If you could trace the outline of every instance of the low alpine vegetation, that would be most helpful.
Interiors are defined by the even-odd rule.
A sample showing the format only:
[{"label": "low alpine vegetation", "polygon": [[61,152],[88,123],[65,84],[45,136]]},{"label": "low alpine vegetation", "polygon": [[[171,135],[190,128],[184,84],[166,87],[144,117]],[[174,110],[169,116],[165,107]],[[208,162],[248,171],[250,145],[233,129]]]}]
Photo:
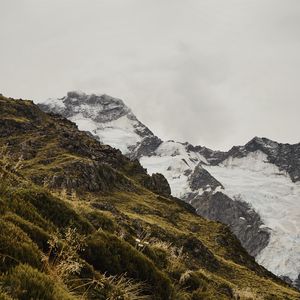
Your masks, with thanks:
[{"label": "low alpine vegetation", "polygon": [[299,299],[299,293],[257,264],[241,246],[239,242],[224,225],[203,219],[194,213],[187,205],[160,192],[165,182],[158,188],[160,176],[151,179],[137,161],[130,161],[117,150],[101,144],[86,133],[79,131],[73,123],[56,115],[49,115],[40,111],[32,102],[10,99],[0,95],[0,300],[22,299],[53,300],[83,299],[124,300],[246,299],[255,295],[256,299]]}]

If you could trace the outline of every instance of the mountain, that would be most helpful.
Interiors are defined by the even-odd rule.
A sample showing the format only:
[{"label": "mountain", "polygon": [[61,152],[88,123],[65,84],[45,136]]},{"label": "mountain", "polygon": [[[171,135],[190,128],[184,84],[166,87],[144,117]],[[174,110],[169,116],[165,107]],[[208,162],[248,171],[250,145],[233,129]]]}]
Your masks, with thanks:
[{"label": "mountain", "polygon": [[49,99],[40,104],[40,108],[47,112],[53,112],[61,115],[76,123],[80,130],[88,131],[99,140],[121,150],[123,154],[134,160],[138,158],[141,164],[150,173],[162,173],[170,184],[172,195],[179,198],[192,205],[200,215],[229,225],[232,231],[251,255],[255,256],[257,261],[273,273],[299,285],[300,279],[300,267],[299,263],[300,251],[300,144],[291,145],[278,143],[265,138],[256,137],[244,146],[235,146],[227,152],[215,151],[202,146],[194,146],[188,143],[183,143],[172,141],[163,141],[153,134],[151,130],[141,123],[122,100],[103,95],[90,95],[80,92],[69,92],[66,97],[59,99]]},{"label": "mountain", "polygon": [[40,108],[45,111],[57,113],[69,119],[77,124],[79,129],[91,132],[93,135],[103,143],[121,150],[123,154],[128,155],[132,153],[139,156],[147,154],[151,154],[151,149],[155,149],[162,141],[153,134],[146,126],[142,124],[125,104],[122,100],[111,97],[107,95],[87,95],[81,92],[69,92],[66,97],[59,99],[49,99],[43,103],[39,104]]},{"label": "mountain", "polygon": [[45,300],[86,299],[121,299],[125,300],[142,299],[250,299],[300,299],[297,291],[258,264],[243,248],[238,240],[225,225],[204,219],[188,204],[169,195],[169,189],[163,175],[149,176],[137,160],[133,161],[122,155],[120,151],[97,141],[91,134],[79,130],[74,123],[56,114],[43,113],[32,101],[8,98],[0,95],[0,285],[0,299],[41,299]]}]

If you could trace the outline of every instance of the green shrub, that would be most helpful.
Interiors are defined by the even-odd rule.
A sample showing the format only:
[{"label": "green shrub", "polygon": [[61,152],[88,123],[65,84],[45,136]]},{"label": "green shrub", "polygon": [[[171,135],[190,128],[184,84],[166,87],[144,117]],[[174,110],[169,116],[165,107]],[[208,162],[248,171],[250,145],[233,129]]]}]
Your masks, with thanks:
[{"label": "green shrub", "polygon": [[85,216],[92,225],[97,229],[101,228],[101,229],[112,232],[115,230],[115,226],[113,220],[106,216],[102,213],[97,211],[93,211],[89,213],[85,215]]},{"label": "green shrub", "polygon": [[131,300],[149,300],[154,298],[144,295],[143,295],[145,287],[144,284],[133,281],[135,280],[129,279],[123,275],[118,276],[108,276],[110,277],[105,276],[100,280],[96,286],[95,284],[93,289],[92,289],[88,299],[110,299]]},{"label": "green shrub", "polygon": [[41,253],[36,244],[34,244],[30,238],[18,227],[11,223],[0,219],[0,257],[2,262],[0,265],[0,270],[5,271],[12,267],[20,262],[29,264],[35,267],[39,268],[42,266],[41,259]]},{"label": "green shrub", "polygon": [[71,296],[63,287],[59,285],[50,277],[43,273],[42,273],[28,265],[20,264],[10,271],[7,275],[3,276],[3,287],[11,297],[21,300],[35,299],[36,300],[71,300],[76,298]]},{"label": "green shrub", "polygon": [[14,300],[12,298],[5,293],[1,291],[0,292],[0,300]]},{"label": "green shrub", "polygon": [[183,285],[186,289],[192,292],[192,300],[213,299],[218,299],[222,300],[229,299],[233,299],[234,297],[233,292],[230,286],[226,283],[213,280],[208,278],[203,274],[199,272],[190,272],[189,275],[191,276],[186,276],[185,281],[184,279]]},{"label": "green shrub", "polygon": [[216,289],[218,293],[228,297],[229,299],[232,298],[233,298],[233,291],[232,289],[228,284],[224,283],[220,283],[218,284]]},{"label": "green shrub", "polygon": [[201,289],[201,291],[205,291],[207,288],[207,281],[200,275],[195,272],[189,271],[188,271],[183,274],[182,275],[180,279],[180,283],[186,290],[190,291],[194,291],[198,289]]},{"label": "green shrub", "polygon": [[4,212],[5,214],[7,210],[7,206],[4,200],[0,198],[0,215],[4,215]]},{"label": "green shrub", "polygon": [[87,220],[80,216],[70,207],[66,203],[59,199],[54,197],[50,194],[38,189],[34,190],[30,189],[22,189],[17,191],[17,195],[26,201],[30,202],[38,211],[42,217],[49,220],[54,224],[61,229],[68,227],[76,227],[80,231],[84,233],[89,233],[93,231],[93,227]]},{"label": "green shrub", "polygon": [[156,248],[152,248],[148,246],[146,246],[143,251],[143,253],[153,261],[157,267],[161,269],[165,269],[167,267],[168,263],[168,254],[164,249]]},{"label": "green shrub", "polygon": [[144,282],[148,285],[152,286],[153,292],[157,294],[159,299],[168,299],[171,292],[171,282],[165,274],[158,270],[151,260],[131,246],[131,245],[124,241],[119,239],[114,235],[103,232],[99,232],[87,238],[87,245],[86,249],[83,253],[84,258],[98,270],[102,272],[106,272],[111,275],[114,275],[126,273],[131,278]]},{"label": "green shrub", "polygon": [[5,196],[5,203],[7,207],[7,211],[9,211],[13,212],[18,215],[25,220],[27,220],[36,225],[44,229],[45,230],[52,230],[56,227],[53,226],[55,225],[50,222],[44,219],[38,212],[35,206],[33,206],[30,202],[26,201],[19,196],[21,195],[16,195],[11,193]]},{"label": "green shrub", "polygon": [[208,291],[195,291],[194,293],[193,291],[192,298],[190,299],[195,300],[214,300],[218,299],[219,300],[223,299],[226,300],[222,297],[223,298],[217,298]]},{"label": "green shrub", "polygon": [[48,244],[48,240],[50,239],[50,235],[45,231],[39,227],[35,225],[30,222],[23,219],[17,215],[12,213],[10,213],[2,217],[6,220],[9,221],[22,229],[39,247],[41,249],[44,251],[47,251],[49,247]]}]

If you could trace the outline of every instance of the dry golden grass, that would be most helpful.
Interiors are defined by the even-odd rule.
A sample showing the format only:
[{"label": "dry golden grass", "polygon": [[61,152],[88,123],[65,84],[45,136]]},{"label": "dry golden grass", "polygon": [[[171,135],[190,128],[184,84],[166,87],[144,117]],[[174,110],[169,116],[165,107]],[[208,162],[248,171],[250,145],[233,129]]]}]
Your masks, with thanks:
[{"label": "dry golden grass", "polygon": [[60,282],[67,284],[69,279],[71,275],[79,273],[82,267],[82,263],[79,258],[78,253],[84,249],[85,242],[85,238],[77,233],[76,229],[68,227],[63,234],[52,235],[50,240],[48,241],[49,245],[49,250],[48,254],[43,256],[44,269],[46,273],[47,273]]},{"label": "dry golden grass", "polygon": [[235,289],[234,292],[234,299],[239,300],[261,300],[265,299],[261,296],[260,296],[255,292],[251,290],[248,288],[242,290],[238,289]]}]

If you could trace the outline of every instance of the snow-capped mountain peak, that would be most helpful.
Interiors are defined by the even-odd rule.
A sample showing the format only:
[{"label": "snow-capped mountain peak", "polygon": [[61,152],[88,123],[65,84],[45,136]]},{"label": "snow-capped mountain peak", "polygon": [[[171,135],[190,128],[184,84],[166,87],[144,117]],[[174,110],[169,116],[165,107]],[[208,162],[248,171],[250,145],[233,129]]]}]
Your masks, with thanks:
[{"label": "snow-capped mountain peak", "polygon": [[145,125],[141,123],[123,101],[106,95],[87,95],[81,92],[69,92],[66,96],[60,99],[50,99],[39,105],[44,111],[58,113],[75,122],[81,130],[88,131],[103,142],[119,149],[130,158],[139,159],[141,163],[150,173],[161,173],[166,177],[170,185],[173,196],[180,198],[194,206],[199,214],[208,218],[226,223],[240,240],[243,246],[264,266],[277,275],[287,276],[296,282],[300,272],[299,258],[300,252],[300,143],[292,145],[279,143],[266,138],[255,137],[243,146],[235,146],[227,152],[215,151],[205,147],[172,141],[163,141],[152,133]]},{"label": "snow-capped mountain peak", "polygon": [[79,113],[85,118],[88,118],[96,122],[107,122],[115,120],[127,115],[134,119],[135,117],[131,111],[124,103],[121,99],[111,97],[105,94],[99,95],[94,94],[88,95],[82,92],[77,91],[67,92],[67,96],[59,99],[55,99],[51,98],[39,105],[43,106],[47,106],[54,112],[62,114],[67,114],[69,118]]},{"label": "snow-capped mountain peak", "polygon": [[160,142],[147,127],[140,122],[132,112],[124,103],[121,99],[112,97],[105,94],[99,95],[94,94],[88,95],[82,92],[73,91],[67,93],[67,96],[57,99],[51,98],[39,104],[40,108],[47,112],[51,112],[63,115],[77,124],[80,130],[89,131],[102,142],[110,145],[121,150],[125,154],[130,154],[134,148],[141,148],[144,142],[148,145],[152,143],[158,144]]}]

